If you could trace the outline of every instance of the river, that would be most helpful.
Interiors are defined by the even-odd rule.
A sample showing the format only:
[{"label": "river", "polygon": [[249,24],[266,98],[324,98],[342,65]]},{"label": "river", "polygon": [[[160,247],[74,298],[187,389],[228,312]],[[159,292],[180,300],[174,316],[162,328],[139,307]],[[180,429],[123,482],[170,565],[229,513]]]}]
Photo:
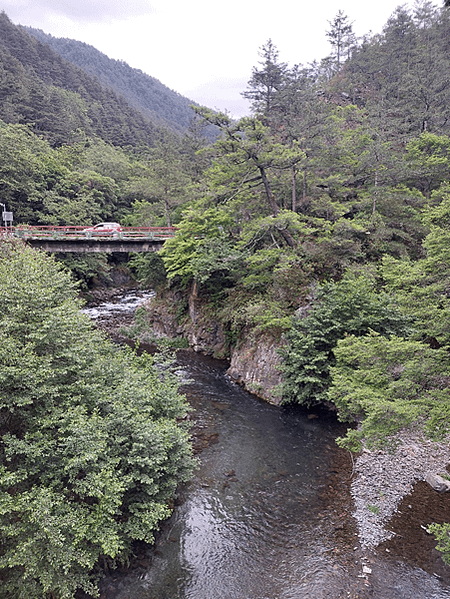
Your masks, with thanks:
[{"label": "river", "polygon": [[378,553],[367,555],[359,545],[351,517],[351,504],[348,492],[348,478],[351,474],[351,458],[336,446],[334,440],[342,428],[332,414],[324,412],[308,413],[299,409],[280,409],[266,403],[246,392],[227,378],[224,363],[185,350],[178,353],[178,369],[183,381],[182,389],[192,407],[193,433],[200,464],[192,481],[180,490],[172,517],[162,525],[155,547],[145,550],[140,563],[128,571],[114,573],[103,580],[101,596],[108,599],[360,599],[372,597],[378,599],[450,599],[450,590],[429,573]]}]

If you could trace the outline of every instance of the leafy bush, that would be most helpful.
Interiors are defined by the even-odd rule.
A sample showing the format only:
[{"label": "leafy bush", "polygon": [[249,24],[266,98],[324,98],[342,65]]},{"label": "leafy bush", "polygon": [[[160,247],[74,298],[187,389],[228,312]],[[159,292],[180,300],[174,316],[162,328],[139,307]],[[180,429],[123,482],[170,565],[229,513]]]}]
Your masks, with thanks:
[{"label": "leafy bush", "polygon": [[138,281],[143,285],[149,288],[155,288],[162,284],[166,281],[166,273],[163,261],[159,254],[155,252],[150,252],[148,253],[134,253],[130,259],[129,265],[136,274]]},{"label": "leafy bush", "polygon": [[450,394],[449,357],[445,350],[432,348],[418,341],[401,339],[395,336],[388,338],[373,332],[363,337],[349,336],[339,341],[335,349],[336,365],[331,370],[332,381],[327,398],[338,407],[340,420],[357,420],[360,424],[357,430],[351,429],[339,443],[357,451],[363,438],[368,445],[383,445],[397,431],[414,423],[424,423],[429,433],[436,438],[447,433],[450,414]]},{"label": "leafy bush", "polygon": [[170,503],[178,483],[190,477],[193,461],[187,431],[176,422],[186,414],[186,400],[177,392],[178,381],[170,372],[157,369],[148,355],[136,356],[132,351],[118,348],[105,339],[80,312],[75,288],[68,275],[54,260],[23,245],[3,242],[0,246],[0,426],[0,562],[1,598],[35,598],[70,599],[79,588],[95,596],[96,591],[91,572],[101,556],[115,562],[127,560],[134,539],[151,542],[160,521],[170,514]]},{"label": "leafy bush", "polygon": [[384,335],[401,334],[407,330],[407,320],[397,308],[391,296],[377,290],[374,276],[368,271],[363,274],[353,274],[350,270],[340,282],[326,283],[316,289],[312,307],[308,314],[303,318],[299,315],[293,316],[292,327],[287,336],[287,345],[283,353],[282,371],[284,376],[283,389],[283,401],[309,405],[328,400],[327,391],[331,382],[330,369],[335,363],[334,349],[339,339],[350,334],[358,336],[364,335],[371,329]]},{"label": "leafy bush", "polygon": [[75,280],[79,281],[80,288],[85,291],[89,289],[93,282],[98,277],[102,277],[108,281],[109,275],[110,267],[106,253],[101,252],[97,253],[79,253],[81,254],[72,253],[58,254],[57,259],[61,261],[71,272]]},{"label": "leafy bush", "polygon": [[428,531],[435,537],[438,542],[436,549],[442,553],[442,559],[446,564],[450,565],[450,523],[446,523],[440,524],[434,523],[428,527]]}]

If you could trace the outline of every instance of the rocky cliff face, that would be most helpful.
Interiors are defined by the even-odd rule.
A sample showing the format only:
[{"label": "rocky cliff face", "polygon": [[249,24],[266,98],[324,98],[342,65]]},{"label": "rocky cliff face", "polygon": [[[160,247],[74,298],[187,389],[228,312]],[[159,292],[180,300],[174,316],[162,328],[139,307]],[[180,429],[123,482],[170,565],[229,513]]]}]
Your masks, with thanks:
[{"label": "rocky cliff face", "polygon": [[243,385],[246,389],[269,402],[278,405],[282,402],[279,389],[281,381],[281,375],[278,368],[280,360],[278,353],[279,344],[268,336],[256,335],[248,330],[240,343],[230,351],[230,366],[227,372],[232,379]]},{"label": "rocky cliff face", "polygon": [[179,292],[166,291],[163,295],[160,294],[151,300],[147,306],[147,319],[155,336],[174,338],[184,336],[195,351],[221,359],[225,358],[231,363],[227,373],[233,380],[242,385],[249,391],[269,402],[277,405],[282,401],[278,390],[282,378],[278,369],[280,360],[278,353],[279,343],[267,335],[258,334],[250,330],[245,330],[236,345],[230,345],[226,333],[221,325],[208,310],[208,306],[198,297],[195,284],[187,297]]}]

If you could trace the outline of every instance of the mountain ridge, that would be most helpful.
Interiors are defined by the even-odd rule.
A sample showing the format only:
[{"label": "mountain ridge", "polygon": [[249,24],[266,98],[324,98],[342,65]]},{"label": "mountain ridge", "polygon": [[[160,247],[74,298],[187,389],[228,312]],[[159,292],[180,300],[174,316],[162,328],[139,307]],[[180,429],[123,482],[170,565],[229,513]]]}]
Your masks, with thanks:
[{"label": "mountain ridge", "polygon": [[58,38],[41,30],[30,27],[19,26],[24,30],[42,43],[47,45],[61,57],[81,69],[88,74],[97,78],[101,84],[125,98],[129,104],[141,112],[154,123],[182,132],[188,128],[195,115],[192,105],[198,104],[173,90],[154,77],[130,66],[124,61],[110,58],[90,44],[67,38]]},{"label": "mountain ridge", "polygon": [[0,118],[7,123],[25,125],[34,133],[46,138],[52,146],[58,146],[80,137],[81,132],[90,137],[98,137],[113,145],[137,147],[143,145],[152,146],[161,134],[163,128],[128,103],[125,98],[104,85],[96,78],[62,57],[46,44],[42,43],[19,26],[14,25],[4,11],[0,13]]}]

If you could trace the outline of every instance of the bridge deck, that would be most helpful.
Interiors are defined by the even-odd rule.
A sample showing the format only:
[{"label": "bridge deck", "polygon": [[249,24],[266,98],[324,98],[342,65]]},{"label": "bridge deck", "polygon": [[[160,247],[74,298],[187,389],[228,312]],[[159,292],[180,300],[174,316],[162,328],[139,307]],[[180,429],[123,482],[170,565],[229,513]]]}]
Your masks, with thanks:
[{"label": "bridge deck", "polygon": [[51,252],[141,252],[156,251],[161,248],[164,242],[175,235],[176,228],[170,227],[123,227],[121,231],[103,232],[88,231],[86,227],[66,226],[18,226],[16,227],[0,228],[0,235],[5,233],[14,237],[22,239],[32,246]]}]

